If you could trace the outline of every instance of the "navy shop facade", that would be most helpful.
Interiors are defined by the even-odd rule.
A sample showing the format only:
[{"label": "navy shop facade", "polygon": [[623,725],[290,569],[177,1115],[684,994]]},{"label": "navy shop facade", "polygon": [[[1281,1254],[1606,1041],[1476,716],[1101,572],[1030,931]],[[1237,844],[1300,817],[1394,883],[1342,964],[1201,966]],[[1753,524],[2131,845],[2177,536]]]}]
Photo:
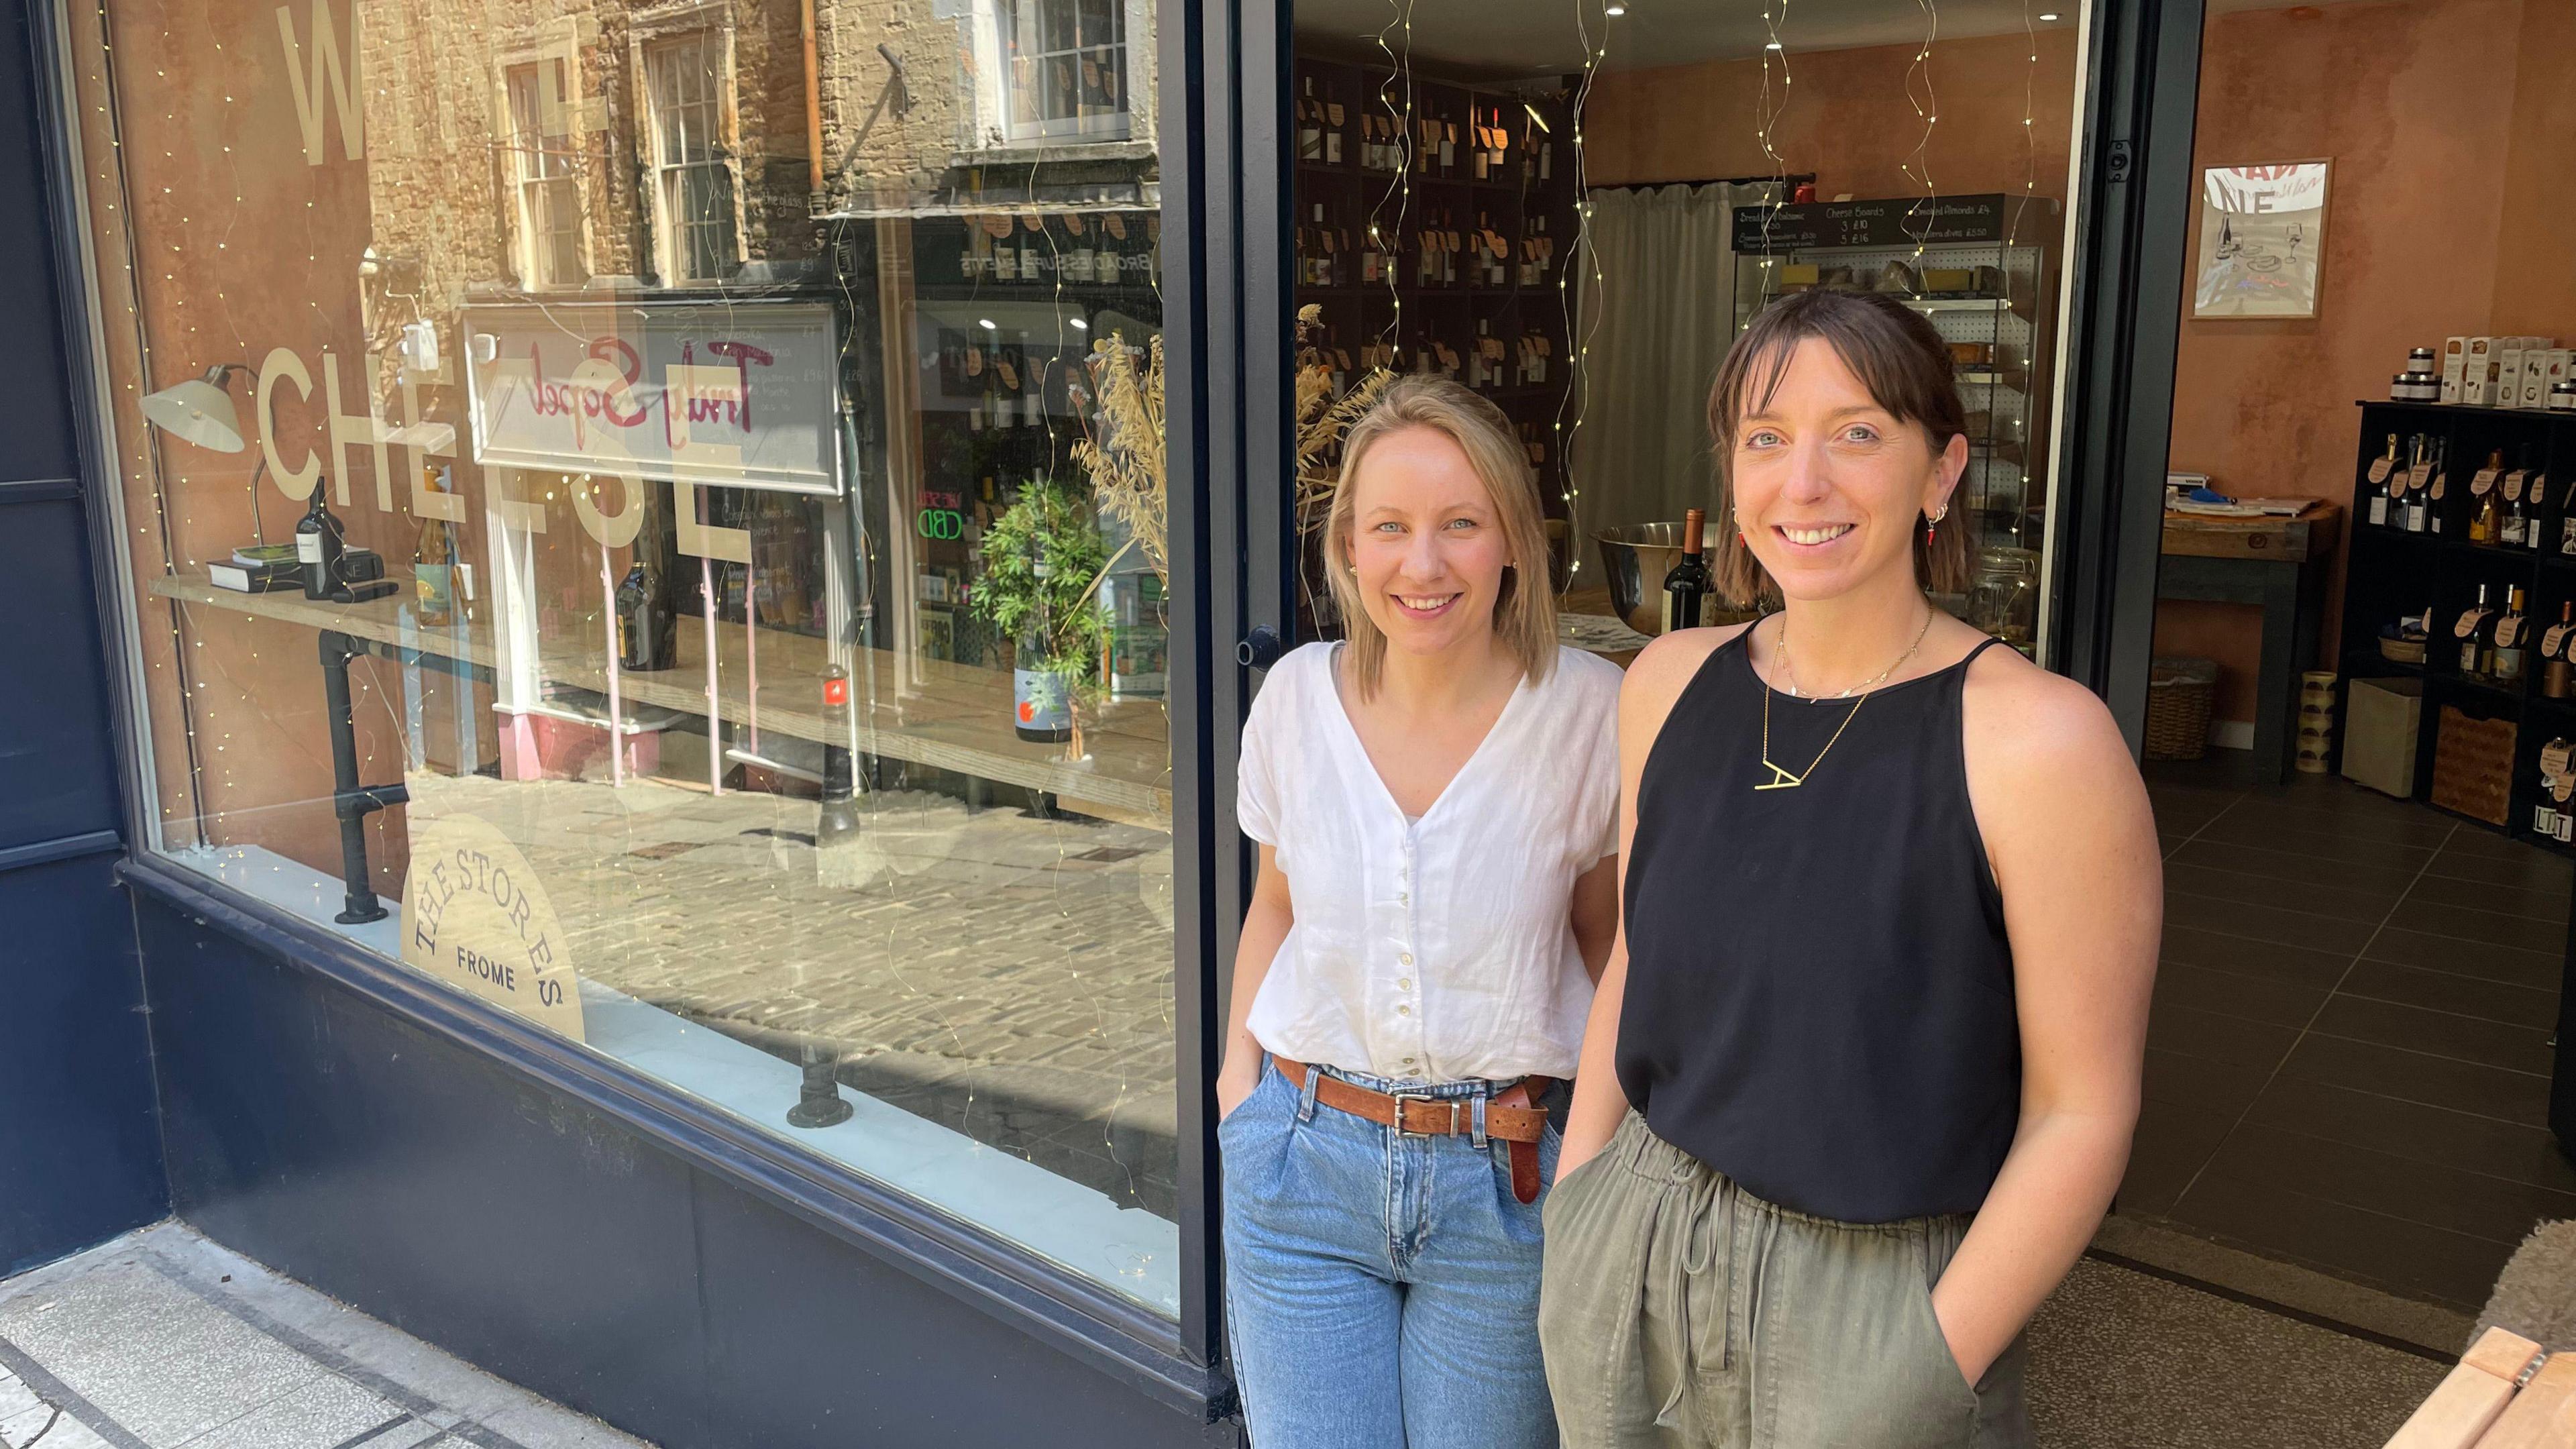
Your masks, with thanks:
[{"label": "navy shop facade", "polygon": [[[1292,456],[1299,146],[1296,19],[1285,4],[772,1],[582,10],[215,4],[190,28],[144,0],[14,9],[0,140],[22,282],[6,299],[20,416],[0,479],[0,546],[28,616],[0,638],[0,1016],[22,1026],[1,1068],[1,1269],[17,1270],[168,1215],[479,1364],[660,1444],[1231,1443],[1209,1078],[1248,865],[1231,811],[1236,732],[1264,664],[1306,625]],[[2084,25],[2044,659],[2112,698],[2134,733],[2143,703],[2200,7],[2105,0]],[[957,45],[905,48],[934,19]]]}]

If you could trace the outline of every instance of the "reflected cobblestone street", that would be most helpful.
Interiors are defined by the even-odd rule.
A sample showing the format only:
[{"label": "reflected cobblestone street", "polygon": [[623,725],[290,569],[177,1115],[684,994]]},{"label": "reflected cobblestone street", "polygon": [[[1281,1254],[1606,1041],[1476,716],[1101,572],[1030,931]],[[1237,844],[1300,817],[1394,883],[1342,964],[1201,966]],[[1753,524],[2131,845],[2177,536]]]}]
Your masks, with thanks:
[{"label": "reflected cobblestone street", "polygon": [[1171,1215],[1175,1100],[1170,836],[1158,831],[1002,804],[974,809],[950,795],[898,787],[862,797],[856,837],[818,851],[816,801],[739,790],[719,796],[661,779],[519,781],[413,774],[414,821],[473,814],[502,830],[535,865],[561,919],[580,976],[784,1056],[813,1041],[840,1055],[843,1083],[1098,1189],[1122,1204]]}]

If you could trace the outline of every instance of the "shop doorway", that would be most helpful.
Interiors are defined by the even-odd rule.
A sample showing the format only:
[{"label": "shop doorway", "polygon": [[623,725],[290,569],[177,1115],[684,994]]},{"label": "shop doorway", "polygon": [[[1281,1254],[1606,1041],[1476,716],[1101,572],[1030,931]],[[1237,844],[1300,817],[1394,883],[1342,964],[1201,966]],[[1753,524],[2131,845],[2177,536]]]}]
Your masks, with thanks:
[{"label": "shop doorway", "polygon": [[[2179,327],[2166,518],[2148,724],[2148,774],[2166,850],[2168,912],[2141,1132],[2121,1211],[2413,1299],[2475,1313],[2512,1248],[2537,1221],[2576,1215],[2576,1176],[2550,1120],[2572,869],[2561,810],[2575,719],[2559,622],[2576,594],[2566,483],[2576,476],[2576,415],[2546,409],[2576,330],[2576,278],[2562,258],[2566,203],[2535,179],[2576,132],[2555,84],[2576,44],[2566,7],[2512,0],[2443,0],[2443,4],[2214,4],[2204,32],[2187,283]],[[2488,101],[2398,122],[2399,98],[2473,87]]]}]

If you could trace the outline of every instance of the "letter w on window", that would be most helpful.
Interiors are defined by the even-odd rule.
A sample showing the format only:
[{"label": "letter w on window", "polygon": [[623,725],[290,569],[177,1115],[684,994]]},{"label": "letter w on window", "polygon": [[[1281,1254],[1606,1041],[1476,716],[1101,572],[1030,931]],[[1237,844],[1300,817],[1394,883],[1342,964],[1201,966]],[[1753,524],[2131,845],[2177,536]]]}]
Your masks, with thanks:
[{"label": "letter w on window", "polygon": [[278,6],[276,14],[308,165],[321,166],[326,148],[323,108],[326,87],[338,114],[346,158],[354,162],[363,156],[363,120],[360,51],[361,13],[353,2],[350,8],[347,56],[341,55],[328,0],[312,0],[314,52],[309,82],[302,50],[288,6]]}]

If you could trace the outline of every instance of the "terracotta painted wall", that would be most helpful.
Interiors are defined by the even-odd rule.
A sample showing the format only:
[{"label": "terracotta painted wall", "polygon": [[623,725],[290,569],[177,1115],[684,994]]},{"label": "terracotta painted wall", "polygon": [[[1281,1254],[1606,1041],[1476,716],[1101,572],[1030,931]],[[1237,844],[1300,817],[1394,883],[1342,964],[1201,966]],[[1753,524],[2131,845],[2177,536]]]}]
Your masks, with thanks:
[{"label": "terracotta painted wall", "polygon": [[[2202,166],[2332,157],[2334,164],[2318,318],[2267,322],[2182,320],[2170,459],[2174,468],[2209,473],[2230,491],[2353,501],[2358,398],[2380,397],[2411,346],[2439,346],[2446,335],[2507,331],[2576,338],[2576,195],[2564,156],[2576,137],[2576,96],[2563,83],[2576,61],[2576,7],[2565,0],[2413,0],[2238,12],[2212,17],[2206,33],[2195,155]],[[2211,657],[2222,664],[2219,718],[2251,720],[2260,614],[2232,605],[2165,603],[2157,613],[2156,652]],[[2329,606],[2324,647],[2332,652],[2339,622]],[[2328,594],[2341,598],[2340,558]]]},{"label": "terracotta painted wall", "polygon": [[[1771,145],[1788,171],[1816,173],[1820,196],[1899,197],[1933,189],[1943,193],[2021,192],[2063,200],[2072,134],[2075,32],[2066,25],[2039,29],[2034,40],[2019,34],[1938,41],[1929,60],[1930,94],[1940,121],[1927,132],[1905,90],[1918,48],[1910,45],[1791,53],[1785,59],[1792,85],[1779,90],[1775,58],[1773,105],[1788,97],[1773,125]],[[1598,80],[1584,118],[1588,180],[1608,185],[1768,174],[1776,169],[1758,134],[1764,70],[1756,59],[1612,72]]]}]

